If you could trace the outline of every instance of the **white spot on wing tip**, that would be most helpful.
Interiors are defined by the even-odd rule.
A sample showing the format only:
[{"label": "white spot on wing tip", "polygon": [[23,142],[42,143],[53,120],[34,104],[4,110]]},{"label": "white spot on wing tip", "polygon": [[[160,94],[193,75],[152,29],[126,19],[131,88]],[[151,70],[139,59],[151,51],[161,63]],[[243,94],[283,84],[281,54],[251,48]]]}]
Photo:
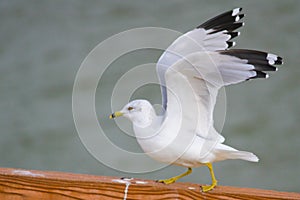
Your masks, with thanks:
[{"label": "white spot on wing tip", "polygon": [[236,8],[232,10],[232,16],[236,16],[241,10],[241,8]]},{"label": "white spot on wing tip", "polygon": [[276,63],[274,62],[278,60],[278,56],[274,54],[268,53],[266,58],[269,62],[268,63],[272,65]]},{"label": "white spot on wing tip", "polygon": [[276,63],[275,62],[274,60],[270,60],[269,59],[268,64],[272,65]]},{"label": "white spot on wing tip", "polygon": [[269,78],[269,74],[266,74],[266,77],[264,78],[268,79]]},{"label": "white spot on wing tip", "polygon": [[236,22],[240,20],[240,17],[237,15],[235,19],[235,23]]}]

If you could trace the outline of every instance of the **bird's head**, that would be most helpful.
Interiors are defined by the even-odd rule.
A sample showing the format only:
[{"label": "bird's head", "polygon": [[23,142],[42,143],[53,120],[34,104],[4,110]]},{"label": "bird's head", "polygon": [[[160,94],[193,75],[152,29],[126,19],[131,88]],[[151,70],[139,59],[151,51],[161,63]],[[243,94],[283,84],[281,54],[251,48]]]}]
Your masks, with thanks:
[{"label": "bird's head", "polygon": [[134,100],[125,105],[122,110],[115,112],[109,116],[111,120],[112,119],[118,117],[123,116],[131,120],[134,125],[143,128],[148,126],[151,125],[151,124],[153,120],[156,115],[155,111],[153,107],[148,100]]}]

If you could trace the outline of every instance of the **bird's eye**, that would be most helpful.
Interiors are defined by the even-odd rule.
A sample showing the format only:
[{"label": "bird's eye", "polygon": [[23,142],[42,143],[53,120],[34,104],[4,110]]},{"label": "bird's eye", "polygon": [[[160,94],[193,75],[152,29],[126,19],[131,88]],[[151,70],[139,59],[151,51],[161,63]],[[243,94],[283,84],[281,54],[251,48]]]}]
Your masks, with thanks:
[{"label": "bird's eye", "polygon": [[133,110],[133,107],[128,107],[128,111],[129,111]]}]

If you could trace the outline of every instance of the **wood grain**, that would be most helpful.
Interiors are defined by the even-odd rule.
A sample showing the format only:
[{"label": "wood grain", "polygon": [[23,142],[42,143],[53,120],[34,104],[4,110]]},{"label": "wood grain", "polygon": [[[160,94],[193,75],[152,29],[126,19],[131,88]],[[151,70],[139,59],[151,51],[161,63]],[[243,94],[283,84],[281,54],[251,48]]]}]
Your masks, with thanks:
[{"label": "wood grain", "polygon": [[151,180],[131,179],[121,179],[117,177],[96,176],[90,175],[76,174],[57,172],[0,168],[0,200],[21,200],[48,199],[63,200],[86,199],[129,199],[134,200],[145,199],[199,199],[216,200],[220,199],[225,200],[238,199],[249,200],[247,199],[258,200],[275,200],[284,199],[295,200],[300,199],[300,193],[283,192],[257,189],[231,187],[227,186],[218,186],[212,191],[206,193],[200,192],[200,184],[186,183],[176,183],[169,185],[165,185]]}]

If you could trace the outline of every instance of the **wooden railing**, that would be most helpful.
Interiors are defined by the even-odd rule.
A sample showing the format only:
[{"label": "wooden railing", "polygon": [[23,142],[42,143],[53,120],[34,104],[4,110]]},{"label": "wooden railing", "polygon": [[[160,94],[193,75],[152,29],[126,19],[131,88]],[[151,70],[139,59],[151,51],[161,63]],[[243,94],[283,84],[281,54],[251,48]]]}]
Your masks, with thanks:
[{"label": "wooden railing", "polygon": [[118,177],[111,177],[55,172],[16,169],[4,168],[0,168],[0,200],[16,200],[23,199],[27,200],[42,199],[42,200],[49,199],[59,200],[84,199],[92,200],[101,199],[175,199],[215,199],[213,200],[222,199],[241,199],[245,200],[250,199],[254,200],[269,199],[300,200],[300,193],[283,192],[257,189],[231,187],[225,186],[218,186],[212,191],[206,193],[200,192],[200,184],[186,183],[177,183],[166,185],[151,180],[129,179],[122,179]]}]

